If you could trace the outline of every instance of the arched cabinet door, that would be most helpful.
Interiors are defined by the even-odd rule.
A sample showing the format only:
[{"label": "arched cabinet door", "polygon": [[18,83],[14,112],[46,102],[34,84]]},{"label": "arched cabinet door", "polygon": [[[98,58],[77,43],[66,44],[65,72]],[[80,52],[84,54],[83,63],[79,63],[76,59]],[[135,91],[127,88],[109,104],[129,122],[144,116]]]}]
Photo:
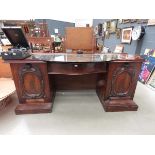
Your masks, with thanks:
[{"label": "arched cabinet door", "polygon": [[110,97],[111,96],[117,96],[122,97],[131,96],[133,92],[133,87],[136,76],[135,77],[136,73],[136,69],[135,66],[132,66],[127,64],[123,64],[123,65],[117,68],[114,72],[112,76],[111,87]]},{"label": "arched cabinet door", "polygon": [[138,78],[139,70],[140,72],[141,63],[127,62],[123,62],[117,63],[113,62],[109,64],[109,68],[108,81],[107,85],[106,94],[105,98],[107,99],[113,97],[123,98],[125,97],[129,98],[133,98],[137,82]]},{"label": "arched cabinet door", "polygon": [[36,66],[28,63],[21,67],[20,71],[19,72],[21,91],[22,89],[22,98],[29,99],[35,99],[44,98],[45,92],[44,93],[45,85],[44,81],[43,76],[39,68],[39,67]]},{"label": "arched cabinet door", "polygon": [[11,68],[14,80],[16,87],[17,93],[19,100],[20,103],[35,102],[37,103],[42,102],[44,103],[52,101],[51,100],[51,94],[49,86],[49,82],[47,70],[47,64],[43,62],[38,62],[38,63],[30,61],[31,62],[27,61],[25,64],[23,60],[23,63],[15,63],[11,64]]}]

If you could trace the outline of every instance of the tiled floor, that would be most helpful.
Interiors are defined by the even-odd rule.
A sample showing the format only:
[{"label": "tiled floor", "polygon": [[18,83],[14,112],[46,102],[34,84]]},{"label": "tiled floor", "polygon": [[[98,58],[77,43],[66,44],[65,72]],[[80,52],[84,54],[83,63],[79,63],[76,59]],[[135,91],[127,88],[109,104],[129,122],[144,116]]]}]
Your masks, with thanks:
[{"label": "tiled floor", "polygon": [[44,114],[15,115],[14,110],[18,101],[16,95],[13,96],[13,100],[11,104],[6,108],[0,112],[0,134],[155,134],[155,92],[140,83],[139,82],[136,91],[134,100],[139,106],[138,112],[104,112],[104,111],[100,102],[94,91],[72,92],[61,92],[57,93],[52,113]]}]

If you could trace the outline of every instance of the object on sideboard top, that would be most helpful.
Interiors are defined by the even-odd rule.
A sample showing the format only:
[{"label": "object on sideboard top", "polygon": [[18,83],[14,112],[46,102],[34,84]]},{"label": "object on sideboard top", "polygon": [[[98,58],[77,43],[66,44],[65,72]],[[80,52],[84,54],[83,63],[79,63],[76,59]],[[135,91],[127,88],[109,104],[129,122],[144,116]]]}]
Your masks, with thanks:
[{"label": "object on sideboard top", "polygon": [[21,60],[31,56],[30,52],[29,52],[26,50],[22,48],[23,49],[19,48],[21,49],[16,49],[14,48],[9,51],[5,52],[3,52],[1,53],[3,61],[4,60]]},{"label": "object on sideboard top", "polygon": [[66,53],[72,53],[72,49],[66,49]]},{"label": "object on sideboard top", "polygon": [[103,47],[102,51],[100,52],[103,53],[109,53],[110,51],[111,50],[107,47]]},{"label": "object on sideboard top", "polygon": [[3,32],[4,32],[6,36],[9,40],[11,44],[15,47],[24,47],[28,49],[29,49],[29,45],[27,40],[21,27],[17,27],[14,26],[10,27],[3,27],[1,28]]},{"label": "object on sideboard top", "polygon": [[120,44],[121,45],[116,45],[115,49],[113,53],[123,53],[124,49],[124,45]]},{"label": "object on sideboard top", "polygon": [[78,54],[83,54],[83,51],[82,50],[78,50],[77,53]]},{"label": "object on sideboard top", "polygon": [[6,52],[2,52],[2,57],[4,60],[17,59],[24,59],[30,56],[31,55],[30,52],[30,48],[27,40],[21,27],[2,27],[2,29],[6,36],[9,40],[13,46],[14,47],[10,49]]}]

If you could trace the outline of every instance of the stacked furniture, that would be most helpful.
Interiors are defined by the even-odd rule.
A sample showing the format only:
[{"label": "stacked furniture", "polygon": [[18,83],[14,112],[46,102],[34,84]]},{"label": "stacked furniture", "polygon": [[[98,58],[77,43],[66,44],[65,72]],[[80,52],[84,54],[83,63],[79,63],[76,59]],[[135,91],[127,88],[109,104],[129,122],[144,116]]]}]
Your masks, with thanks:
[{"label": "stacked furniture", "polygon": [[152,89],[155,90],[155,82],[153,82],[155,69],[155,50],[153,49],[146,49],[144,53],[144,55],[141,55],[142,59],[143,57],[145,61],[144,61],[142,65],[140,74],[139,75],[139,81],[147,86],[148,86]]}]

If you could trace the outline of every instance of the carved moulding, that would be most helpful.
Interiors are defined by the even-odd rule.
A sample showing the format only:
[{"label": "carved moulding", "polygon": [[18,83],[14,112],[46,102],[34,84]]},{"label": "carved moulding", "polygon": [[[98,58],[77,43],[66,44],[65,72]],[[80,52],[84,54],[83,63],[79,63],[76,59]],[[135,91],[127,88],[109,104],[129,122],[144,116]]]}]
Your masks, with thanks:
[{"label": "carved moulding", "polygon": [[45,86],[42,74],[39,68],[36,66],[29,63],[27,64],[26,64],[22,67],[21,68],[19,72],[20,81],[19,81],[21,86],[22,96],[22,98],[27,99],[36,99],[43,98],[44,96],[44,88]]},{"label": "carved moulding", "polygon": [[116,69],[112,76],[111,86],[110,93],[110,97],[128,97],[132,96],[133,92],[133,89],[132,88],[134,84],[136,76],[136,70],[135,66],[131,66],[128,64],[123,64],[122,66]]}]

